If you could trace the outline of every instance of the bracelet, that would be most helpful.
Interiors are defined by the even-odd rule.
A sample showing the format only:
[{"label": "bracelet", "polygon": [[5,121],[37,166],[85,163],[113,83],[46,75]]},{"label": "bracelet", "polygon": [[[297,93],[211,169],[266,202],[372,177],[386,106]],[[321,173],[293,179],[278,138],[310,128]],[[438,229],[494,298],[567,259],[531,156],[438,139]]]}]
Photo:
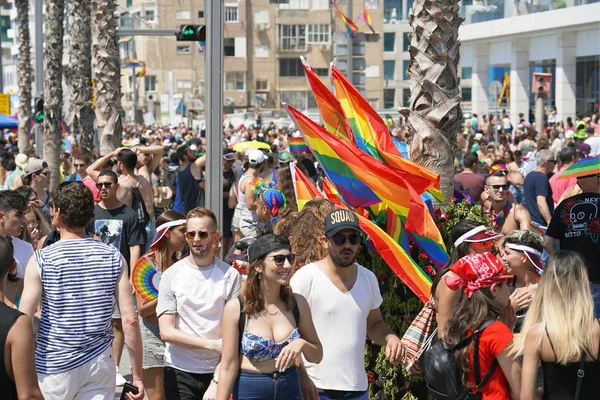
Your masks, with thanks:
[{"label": "bracelet", "polygon": [[218,381],[213,375],[212,382],[213,382],[218,385]]}]

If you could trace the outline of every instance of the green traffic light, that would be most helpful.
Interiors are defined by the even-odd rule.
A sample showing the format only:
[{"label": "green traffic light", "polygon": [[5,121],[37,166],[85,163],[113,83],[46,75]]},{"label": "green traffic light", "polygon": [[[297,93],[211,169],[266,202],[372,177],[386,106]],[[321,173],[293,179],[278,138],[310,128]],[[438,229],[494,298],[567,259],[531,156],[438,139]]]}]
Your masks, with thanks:
[{"label": "green traffic light", "polygon": [[44,113],[40,112],[39,111],[36,115],[36,120],[37,122],[41,122],[43,121],[45,116],[44,117]]},{"label": "green traffic light", "polygon": [[188,28],[186,29],[185,29],[183,33],[185,34],[183,35],[192,35],[194,34],[194,30],[192,28]]}]

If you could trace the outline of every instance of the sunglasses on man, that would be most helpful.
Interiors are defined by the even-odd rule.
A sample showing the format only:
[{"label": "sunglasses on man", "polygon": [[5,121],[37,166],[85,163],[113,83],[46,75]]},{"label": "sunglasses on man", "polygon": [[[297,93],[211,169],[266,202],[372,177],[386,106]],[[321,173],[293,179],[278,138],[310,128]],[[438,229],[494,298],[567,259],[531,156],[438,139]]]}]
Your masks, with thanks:
[{"label": "sunglasses on man", "polygon": [[355,245],[359,244],[361,240],[361,236],[357,233],[353,233],[348,235],[346,235],[339,233],[337,233],[331,237],[332,242],[337,246],[341,246],[343,245],[348,241],[351,245]]},{"label": "sunglasses on man", "polygon": [[201,240],[205,240],[212,234],[216,232],[200,231],[187,231],[185,234],[186,239],[189,240],[193,240],[197,237]]}]

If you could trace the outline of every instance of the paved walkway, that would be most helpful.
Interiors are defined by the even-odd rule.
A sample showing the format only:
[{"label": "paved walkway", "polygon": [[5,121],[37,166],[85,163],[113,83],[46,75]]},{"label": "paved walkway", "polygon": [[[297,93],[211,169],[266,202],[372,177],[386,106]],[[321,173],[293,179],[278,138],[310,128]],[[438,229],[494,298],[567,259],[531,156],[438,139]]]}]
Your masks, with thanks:
[{"label": "paved walkway", "polygon": [[[122,354],[121,361],[119,371],[124,377],[130,383],[132,378],[129,354],[125,346]],[[115,392],[115,400],[119,400],[123,387],[116,387]],[[147,394],[143,399],[148,399]]]}]

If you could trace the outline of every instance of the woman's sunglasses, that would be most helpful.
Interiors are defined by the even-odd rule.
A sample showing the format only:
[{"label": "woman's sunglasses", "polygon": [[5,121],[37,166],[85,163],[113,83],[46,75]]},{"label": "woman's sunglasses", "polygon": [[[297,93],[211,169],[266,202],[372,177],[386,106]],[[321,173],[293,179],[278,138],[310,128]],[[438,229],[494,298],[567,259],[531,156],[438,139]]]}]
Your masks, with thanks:
[{"label": "woman's sunglasses", "polygon": [[197,237],[201,240],[206,240],[209,236],[211,234],[215,232],[199,231],[188,231],[185,233],[185,237],[189,240],[193,240]]},{"label": "woman's sunglasses", "polygon": [[340,233],[336,233],[331,239],[335,245],[340,246],[344,245],[348,239],[351,245],[356,245],[360,243],[361,237],[359,234],[355,233],[347,235],[342,234]]},{"label": "woman's sunglasses", "polygon": [[274,262],[277,266],[282,266],[287,258],[287,260],[291,266],[294,263],[295,259],[295,254],[291,254],[283,255],[274,255],[271,259],[267,258],[267,260]]}]

